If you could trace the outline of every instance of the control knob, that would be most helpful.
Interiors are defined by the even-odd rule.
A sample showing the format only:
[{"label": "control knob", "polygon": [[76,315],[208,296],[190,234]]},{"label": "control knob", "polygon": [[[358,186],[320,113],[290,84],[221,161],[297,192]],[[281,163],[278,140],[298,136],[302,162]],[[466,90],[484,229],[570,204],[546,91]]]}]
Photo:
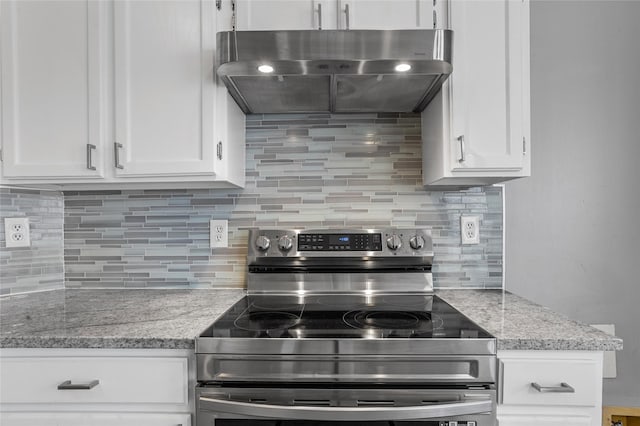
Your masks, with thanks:
[{"label": "control knob", "polygon": [[269,249],[270,245],[270,240],[267,236],[261,235],[256,238],[255,244],[258,249],[262,251],[266,251]]},{"label": "control knob", "polygon": [[425,242],[423,237],[418,235],[414,235],[410,240],[410,245],[412,249],[417,250],[421,249],[425,246],[424,245]]},{"label": "control knob", "polygon": [[281,237],[280,237],[278,242],[278,246],[281,251],[288,251],[292,248],[293,244],[292,238],[286,235]]},{"label": "control knob", "polygon": [[400,237],[395,234],[394,234],[389,237],[386,240],[388,248],[395,251],[395,250],[399,249],[402,245],[402,241],[401,241]]}]

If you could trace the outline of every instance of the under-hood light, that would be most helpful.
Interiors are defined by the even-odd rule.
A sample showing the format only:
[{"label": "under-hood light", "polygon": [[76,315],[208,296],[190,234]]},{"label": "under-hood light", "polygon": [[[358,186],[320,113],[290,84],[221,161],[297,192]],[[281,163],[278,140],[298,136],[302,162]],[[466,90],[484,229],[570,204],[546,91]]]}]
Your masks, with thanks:
[{"label": "under-hood light", "polygon": [[260,65],[258,68],[259,71],[263,73],[271,73],[275,70],[274,69],[272,66],[264,64],[265,65]]},{"label": "under-hood light", "polygon": [[395,66],[395,71],[400,72],[406,72],[410,70],[411,69],[411,65],[404,63],[402,63]]}]

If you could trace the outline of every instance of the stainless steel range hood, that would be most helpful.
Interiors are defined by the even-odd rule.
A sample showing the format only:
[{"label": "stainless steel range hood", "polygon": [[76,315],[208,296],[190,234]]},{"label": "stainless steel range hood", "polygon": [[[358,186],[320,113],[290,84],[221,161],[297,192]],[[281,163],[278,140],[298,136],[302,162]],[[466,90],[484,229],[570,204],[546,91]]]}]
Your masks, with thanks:
[{"label": "stainless steel range hood", "polygon": [[217,34],[218,56],[218,74],[235,100],[245,113],[326,112],[421,112],[437,92],[452,70],[452,30],[310,30],[305,31],[244,31],[222,32]]}]

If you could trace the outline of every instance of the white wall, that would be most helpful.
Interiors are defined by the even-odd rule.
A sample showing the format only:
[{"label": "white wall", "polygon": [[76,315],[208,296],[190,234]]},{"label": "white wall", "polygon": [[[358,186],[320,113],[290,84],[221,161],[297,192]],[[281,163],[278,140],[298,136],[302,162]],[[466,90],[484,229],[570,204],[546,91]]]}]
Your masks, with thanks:
[{"label": "white wall", "polygon": [[508,290],[588,323],[615,323],[617,334],[624,339],[624,350],[617,355],[618,378],[604,380],[604,405],[640,406],[640,1],[553,1],[531,0],[532,177],[506,184],[506,286]]}]

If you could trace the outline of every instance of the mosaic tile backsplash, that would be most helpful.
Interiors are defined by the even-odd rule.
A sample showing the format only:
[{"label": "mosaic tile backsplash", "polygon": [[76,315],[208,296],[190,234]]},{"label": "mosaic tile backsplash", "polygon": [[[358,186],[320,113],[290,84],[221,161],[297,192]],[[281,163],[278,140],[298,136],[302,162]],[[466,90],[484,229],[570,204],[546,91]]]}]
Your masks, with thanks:
[{"label": "mosaic tile backsplash", "polygon": [[[62,193],[53,191],[43,191],[9,188],[0,188],[0,295],[60,288],[64,288],[63,255],[63,222],[64,210]],[[25,217],[29,218],[31,247],[6,248],[4,228],[4,217]]]},{"label": "mosaic tile backsplash", "polygon": [[[425,192],[421,182],[421,116],[412,114],[298,114],[294,115],[247,115],[246,187],[241,190],[135,190],[88,192],[65,192],[64,226],[66,287],[242,287],[244,283],[247,231],[251,227],[342,228],[347,227],[427,227],[433,230],[435,256],[434,283],[436,287],[500,288],[502,281],[502,193],[499,187],[475,188],[467,191]],[[478,214],[481,218],[480,228],[481,244],[474,246],[460,246],[459,220],[460,214]],[[229,249],[209,249],[209,223],[210,219],[229,220]]]}]

